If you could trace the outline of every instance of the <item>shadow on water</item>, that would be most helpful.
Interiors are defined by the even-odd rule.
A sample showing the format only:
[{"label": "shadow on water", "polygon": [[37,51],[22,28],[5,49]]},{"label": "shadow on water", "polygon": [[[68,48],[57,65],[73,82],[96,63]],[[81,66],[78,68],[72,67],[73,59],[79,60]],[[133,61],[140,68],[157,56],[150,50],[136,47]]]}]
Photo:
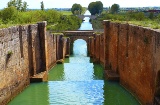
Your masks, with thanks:
[{"label": "shadow on water", "polygon": [[90,59],[90,57],[87,57],[87,45],[85,41],[83,40],[76,40],[74,43],[74,50],[73,48],[74,53],[75,54],[70,57],[65,59],[65,63],[63,64],[58,64],[50,70],[49,75],[49,82],[37,83],[32,84],[20,94],[16,97],[15,96],[14,100],[9,103],[9,105],[140,105],[138,101],[127,91],[117,82],[112,82],[105,80],[104,81],[103,72],[103,67],[99,64],[93,64]]}]

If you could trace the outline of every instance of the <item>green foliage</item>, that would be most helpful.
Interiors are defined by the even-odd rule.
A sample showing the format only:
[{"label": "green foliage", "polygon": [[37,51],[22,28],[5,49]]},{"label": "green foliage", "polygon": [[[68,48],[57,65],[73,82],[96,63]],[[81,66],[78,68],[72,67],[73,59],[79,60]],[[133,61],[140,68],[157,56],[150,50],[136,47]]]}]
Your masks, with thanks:
[{"label": "green foliage", "polygon": [[26,11],[28,4],[27,6],[27,2],[24,1],[23,3],[22,0],[11,0],[7,3],[7,7],[11,7],[12,6],[17,7],[15,8],[19,11]]},{"label": "green foliage", "polygon": [[160,23],[160,14],[159,14],[156,19],[157,22]]},{"label": "green foliage", "polygon": [[44,4],[42,0],[41,5],[41,9],[43,12],[44,8]]},{"label": "green foliage", "polygon": [[88,7],[89,12],[90,10],[91,15],[100,14],[103,10],[103,5],[101,1],[97,1],[95,2],[91,2]]},{"label": "green foliage", "polygon": [[119,13],[115,14],[107,13],[102,13],[96,20],[92,20],[92,24],[94,29],[99,29],[99,27],[104,28],[100,26],[102,26],[102,24],[99,24],[104,20],[108,20],[121,23],[126,23],[133,24],[145,27],[150,27],[154,29],[160,29],[160,14],[156,16],[152,19],[150,19],[148,15],[144,16],[146,15],[142,12],[128,12],[124,13]]},{"label": "green foliage", "polygon": [[5,9],[1,11],[1,18],[4,23],[8,23],[10,21],[11,22],[15,22],[17,17],[18,13],[17,9],[15,7],[11,6],[12,7],[5,8]]},{"label": "green foliage", "polygon": [[118,13],[118,11],[120,7],[118,4],[113,4],[111,7],[111,13]]},{"label": "green foliage", "polygon": [[47,29],[51,31],[58,32],[68,30],[76,30],[80,27],[82,20],[80,20],[77,16],[71,15],[63,15],[63,13],[54,10],[40,11],[42,10],[30,11],[23,12],[17,11],[17,9],[16,8],[12,6],[13,7],[5,8],[4,10],[0,11],[0,28],[5,28],[12,25],[21,24],[25,24],[36,23],[40,21],[47,21]]},{"label": "green foliage", "polygon": [[135,15],[135,19],[141,21],[145,19],[145,16],[143,12],[139,12]]},{"label": "green foliage", "polygon": [[27,2],[23,2],[23,7],[22,5],[21,11],[26,11],[27,9],[27,5],[28,7]]},{"label": "green foliage", "polygon": [[67,30],[76,30],[80,27],[81,21],[80,19],[75,16],[71,15],[66,16],[64,15],[60,15],[60,19],[57,24],[47,26],[47,29],[51,31],[58,32],[64,31]]},{"label": "green foliage", "polygon": [[60,13],[62,13],[64,15],[72,15],[72,12],[70,11],[60,11]]},{"label": "green foliage", "polygon": [[12,51],[7,51],[9,52],[6,54],[11,55],[14,53]]},{"label": "green foliage", "polygon": [[136,20],[141,21],[146,19],[145,14],[142,12],[128,12],[126,18],[129,20]]},{"label": "green foliage", "polygon": [[21,10],[22,6],[22,0],[17,0],[17,10]]},{"label": "green foliage", "polygon": [[152,19],[154,18],[154,13],[152,12],[149,13],[149,18]]},{"label": "green foliage", "polygon": [[84,14],[86,12],[87,8],[86,7],[82,7],[82,13],[80,14]]},{"label": "green foliage", "polygon": [[79,4],[75,4],[77,3],[73,4],[71,10],[73,14],[77,15],[81,14],[83,9],[81,5]]}]

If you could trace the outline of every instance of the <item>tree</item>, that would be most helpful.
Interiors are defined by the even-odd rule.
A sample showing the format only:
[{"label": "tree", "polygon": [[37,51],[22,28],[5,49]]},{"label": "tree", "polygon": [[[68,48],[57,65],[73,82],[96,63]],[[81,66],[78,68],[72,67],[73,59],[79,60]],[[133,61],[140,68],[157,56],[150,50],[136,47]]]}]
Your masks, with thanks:
[{"label": "tree", "polygon": [[44,8],[44,4],[42,0],[41,5],[41,9],[43,12]]},{"label": "tree", "polygon": [[88,7],[89,12],[90,10],[91,15],[100,14],[103,10],[103,5],[101,1],[97,1],[95,2],[91,2]]},{"label": "tree", "polygon": [[16,2],[16,0],[10,0],[7,4],[8,7],[15,6],[13,7],[17,7]]},{"label": "tree", "polygon": [[[76,16],[77,15],[82,13],[82,6],[79,4],[75,4],[77,3],[73,4],[71,10],[74,15],[76,12]],[[77,11],[78,11],[78,12],[77,13]]]},{"label": "tree", "polygon": [[22,0],[17,0],[17,10],[21,10],[22,8]]},{"label": "tree", "polygon": [[113,4],[111,7],[111,13],[117,13],[120,7],[118,4]]},{"label": "tree", "polygon": [[18,13],[17,9],[13,6],[6,8],[1,11],[1,16],[4,23],[6,23],[10,20],[14,21],[14,19],[15,21],[18,14],[16,13]]},{"label": "tree", "polygon": [[152,19],[154,18],[154,13],[152,12],[149,13],[149,18]]},{"label": "tree", "polygon": [[22,5],[21,11],[26,11],[27,9],[27,5],[28,7],[27,2],[23,2],[23,7]]},{"label": "tree", "polygon": [[15,8],[19,11],[26,11],[27,9],[27,5],[28,7],[27,2],[24,1],[23,3],[22,0],[11,0],[7,3],[7,7],[11,7],[12,6],[17,7]]}]

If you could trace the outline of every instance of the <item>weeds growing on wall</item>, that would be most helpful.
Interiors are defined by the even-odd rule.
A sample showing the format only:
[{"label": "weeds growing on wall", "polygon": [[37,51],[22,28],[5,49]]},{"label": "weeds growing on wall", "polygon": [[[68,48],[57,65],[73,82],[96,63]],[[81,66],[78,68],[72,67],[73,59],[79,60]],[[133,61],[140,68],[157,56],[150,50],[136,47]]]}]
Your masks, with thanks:
[{"label": "weeds growing on wall", "polygon": [[8,63],[9,59],[13,53],[12,51],[8,51],[7,55],[6,56],[6,65]]},{"label": "weeds growing on wall", "polygon": [[14,7],[8,7],[10,8],[6,8],[0,11],[0,28],[9,27],[7,26],[22,24],[29,24],[36,23],[42,21],[47,21],[47,28],[48,30],[57,32],[67,30],[75,30],[79,28],[82,21],[78,18],[79,17],[68,15],[64,15],[61,13],[57,11],[53,10],[49,10],[43,11],[39,10],[35,10],[23,12],[19,11]]}]

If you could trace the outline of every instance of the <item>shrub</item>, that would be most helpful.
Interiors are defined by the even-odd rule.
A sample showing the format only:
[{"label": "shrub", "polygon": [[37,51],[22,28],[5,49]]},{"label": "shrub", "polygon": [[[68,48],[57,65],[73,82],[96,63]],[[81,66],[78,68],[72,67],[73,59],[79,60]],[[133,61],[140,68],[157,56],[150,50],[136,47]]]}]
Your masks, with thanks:
[{"label": "shrub", "polygon": [[154,13],[152,12],[149,13],[149,18],[152,19],[154,18]]},{"label": "shrub", "polygon": [[[82,21],[76,16],[70,15],[64,15],[61,13],[54,10],[40,11],[42,10],[29,11],[25,12],[17,11],[15,7],[8,7],[10,8],[6,8],[0,12],[0,23],[1,23],[0,27],[8,26],[8,24],[12,25],[13,24],[21,24],[36,23],[40,21],[46,21],[48,22],[47,29],[51,30],[52,31],[58,31],[73,30],[77,30],[80,26]],[[5,25],[2,25],[3,24]]]},{"label": "shrub", "polygon": [[5,8],[5,9],[1,11],[1,17],[4,23],[8,23],[10,21],[14,21],[12,22],[16,21],[16,20],[18,13],[17,9],[15,7],[11,6],[12,7]]},{"label": "shrub", "polygon": [[157,22],[160,23],[160,14],[159,14],[156,19]]}]

